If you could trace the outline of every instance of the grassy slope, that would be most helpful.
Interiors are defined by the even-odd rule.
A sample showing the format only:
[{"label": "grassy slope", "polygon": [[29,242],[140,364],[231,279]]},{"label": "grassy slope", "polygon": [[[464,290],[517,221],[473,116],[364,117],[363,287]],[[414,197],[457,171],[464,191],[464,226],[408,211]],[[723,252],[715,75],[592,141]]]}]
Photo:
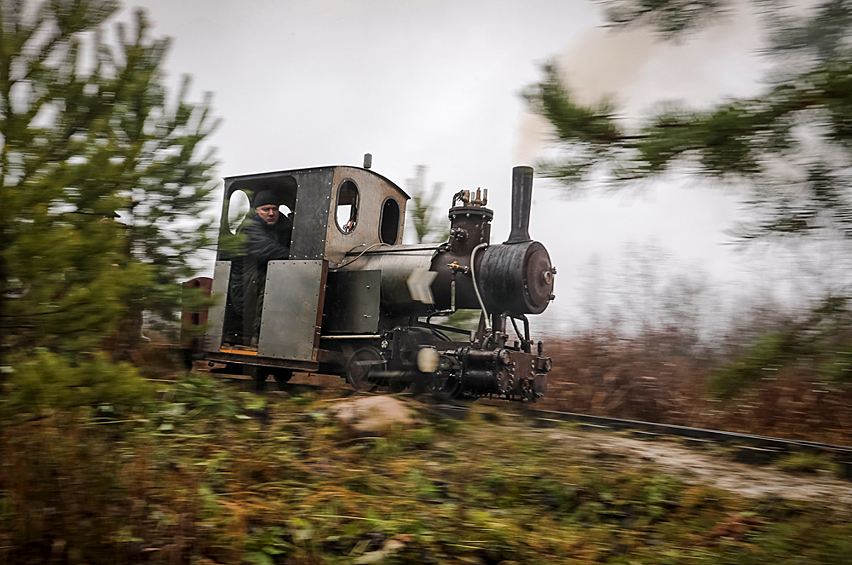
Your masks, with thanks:
[{"label": "grassy slope", "polygon": [[5,427],[0,496],[0,560],[12,563],[43,562],[49,558],[72,563],[498,563],[852,563],[852,526],[846,517],[801,503],[778,500],[748,500],[712,487],[688,486],[651,468],[626,468],[573,454],[566,446],[541,441],[541,435],[493,416],[488,407],[463,422],[432,421],[423,411],[419,428],[399,431],[382,439],[357,439],[347,434],[326,412],[331,401],[309,397],[286,399],[234,392],[203,378],[166,386],[164,396],[118,421],[96,417],[99,411],[65,411],[28,423],[10,423]]}]

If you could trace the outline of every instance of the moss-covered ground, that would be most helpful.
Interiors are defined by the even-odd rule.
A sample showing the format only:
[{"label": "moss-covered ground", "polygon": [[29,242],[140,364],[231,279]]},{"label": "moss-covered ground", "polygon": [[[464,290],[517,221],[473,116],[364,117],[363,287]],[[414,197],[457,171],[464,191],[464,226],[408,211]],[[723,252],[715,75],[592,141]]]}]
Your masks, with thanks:
[{"label": "moss-covered ground", "polygon": [[593,458],[571,449],[570,441],[556,442],[520,423],[502,418],[492,407],[476,409],[464,420],[444,420],[412,401],[420,424],[380,438],[356,438],[328,413],[335,400],[311,393],[301,396],[244,393],[202,376],[161,385],[159,395],[120,415],[107,406],[57,410],[4,421],[0,502],[0,560],[10,563],[337,563],[508,563],[717,564],[852,563],[852,522],[845,510],[785,499],[751,499],[709,486],[687,484],[650,466]]}]

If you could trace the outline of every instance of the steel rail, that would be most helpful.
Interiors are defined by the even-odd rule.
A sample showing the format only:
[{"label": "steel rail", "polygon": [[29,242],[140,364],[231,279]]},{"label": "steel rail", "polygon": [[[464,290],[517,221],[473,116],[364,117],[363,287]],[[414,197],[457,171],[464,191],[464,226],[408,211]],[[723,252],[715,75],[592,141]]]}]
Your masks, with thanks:
[{"label": "steel rail", "polygon": [[[530,420],[543,427],[551,427],[560,423],[573,422],[592,429],[607,431],[625,430],[633,432],[644,439],[663,439],[667,437],[679,437],[694,441],[698,445],[715,444],[733,448],[735,461],[744,463],[761,465],[770,463],[783,454],[801,452],[830,455],[840,468],[840,474],[847,480],[852,480],[852,447],[848,446],[808,441],[779,438],[749,434],[658,423],[549,410],[538,410],[526,408],[515,408],[504,413],[508,415]],[[454,418],[462,418],[469,410],[468,406],[457,404],[443,404],[435,406],[435,410],[443,415]]]},{"label": "steel rail", "polygon": [[584,414],[547,410],[522,409],[522,413],[526,414],[533,418],[585,423],[614,429],[635,430],[660,435],[668,435],[710,441],[717,443],[744,443],[757,447],[788,451],[801,451],[806,450],[841,454],[852,458],[852,447],[847,446],[750,434],[666,424],[617,418],[592,416]]}]

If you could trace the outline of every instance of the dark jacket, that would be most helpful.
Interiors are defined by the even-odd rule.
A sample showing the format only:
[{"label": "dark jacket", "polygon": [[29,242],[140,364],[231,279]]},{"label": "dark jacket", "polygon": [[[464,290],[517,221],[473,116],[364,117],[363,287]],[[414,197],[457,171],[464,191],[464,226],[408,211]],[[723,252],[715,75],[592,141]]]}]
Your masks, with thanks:
[{"label": "dark jacket", "polygon": [[251,212],[239,230],[245,237],[244,247],[247,266],[253,264],[258,271],[262,271],[265,279],[266,269],[266,264],[271,260],[287,259],[289,255],[289,247],[292,228],[292,222],[289,217],[281,215],[276,225],[270,226],[254,213]]},{"label": "dark jacket", "polygon": [[232,260],[231,275],[231,294],[233,307],[238,314],[243,315],[246,310],[245,306],[250,303],[248,310],[253,313],[252,305],[256,303],[258,292],[263,293],[267,272],[267,263],[271,260],[287,259],[289,255],[289,246],[292,230],[292,221],[289,217],[282,215],[274,226],[269,226],[252,210],[237,231],[243,238],[243,253]]}]

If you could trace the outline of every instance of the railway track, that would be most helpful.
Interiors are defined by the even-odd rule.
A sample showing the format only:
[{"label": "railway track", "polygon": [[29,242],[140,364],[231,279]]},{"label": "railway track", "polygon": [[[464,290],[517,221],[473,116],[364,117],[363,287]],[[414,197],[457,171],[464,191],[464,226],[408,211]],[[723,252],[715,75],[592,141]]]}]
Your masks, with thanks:
[{"label": "railway track", "polygon": [[[564,423],[575,423],[586,429],[601,431],[628,431],[637,439],[656,440],[679,438],[689,445],[700,447],[720,445],[732,450],[736,461],[758,465],[768,464],[782,456],[793,453],[823,454],[832,457],[839,467],[843,478],[852,481],[852,447],[801,440],[794,440],[749,434],[625,419],[549,410],[537,410],[514,405],[505,407],[506,416],[531,420],[539,427],[551,427]],[[329,384],[312,384],[302,381],[297,377],[292,382],[276,386],[284,392],[300,394],[304,392],[326,390]],[[434,411],[444,416],[457,419],[465,417],[470,408],[467,404],[437,404],[433,406]],[[217,378],[254,389],[254,382],[250,376],[211,373]],[[343,397],[355,393],[336,376],[334,382],[340,381],[340,389]]]},{"label": "railway track", "polygon": [[[800,440],[794,440],[749,434],[606,417],[567,412],[523,408],[507,411],[506,415],[532,420],[540,427],[551,427],[564,423],[575,423],[586,429],[601,431],[628,431],[637,439],[656,440],[679,438],[694,446],[722,445],[732,450],[736,461],[758,465],[768,464],[782,456],[793,453],[823,454],[832,457],[839,466],[842,478],[852,481],[852,447]],[[465,405],[443,404],[435,407],[437,411],[449,417],[462,418],[468,409]]]}]

